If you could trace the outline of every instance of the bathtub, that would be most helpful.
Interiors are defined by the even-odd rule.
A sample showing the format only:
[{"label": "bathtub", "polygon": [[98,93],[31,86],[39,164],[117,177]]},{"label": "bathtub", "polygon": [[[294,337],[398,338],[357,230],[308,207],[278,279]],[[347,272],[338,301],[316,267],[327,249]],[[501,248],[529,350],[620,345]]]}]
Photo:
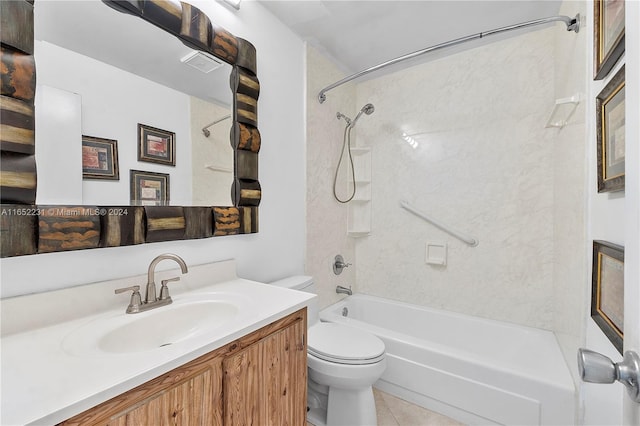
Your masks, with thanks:
[{"label": "bathtub", "polygon": [[381,390],[426,408],[448,416],[466,424],[543,425],[575,425],[575,394],[573,381],[553,333],[548,331],[403,303],[361,294],[355,294],[320,311],[320,319],[366,330],[380,337],[386,345],[388,368],[375,386]]}]

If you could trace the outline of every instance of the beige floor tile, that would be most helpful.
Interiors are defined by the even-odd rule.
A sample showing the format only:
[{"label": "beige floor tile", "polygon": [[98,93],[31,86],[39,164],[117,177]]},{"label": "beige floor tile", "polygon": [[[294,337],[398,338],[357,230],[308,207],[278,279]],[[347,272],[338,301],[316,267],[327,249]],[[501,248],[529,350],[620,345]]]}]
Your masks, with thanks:
[{"label": "beige floor tile", "polygon": [[463,424],[440,414],[423,408],[378,390],[374,390],[374,395],[378,394],[377,400],[382,400],[384,405],[392,415],[396,423],[391,423],[392,425],[405,426],[462,426]]},{"label": "beige floor tile", "polygon": [[376,415],[377,413],[378,426],[400,426],[390,409],[385,400],[382,392],[374,389],[374,395],[376,406]]},{"label": "beige floor tile", "polygon": [[[463,426],[463,424],[443,415],[428,410],[376,389],[374,389],[374,395],[376,406],[378,426]],[[307,422],[307,426],[315,426],[308,422]]]}]

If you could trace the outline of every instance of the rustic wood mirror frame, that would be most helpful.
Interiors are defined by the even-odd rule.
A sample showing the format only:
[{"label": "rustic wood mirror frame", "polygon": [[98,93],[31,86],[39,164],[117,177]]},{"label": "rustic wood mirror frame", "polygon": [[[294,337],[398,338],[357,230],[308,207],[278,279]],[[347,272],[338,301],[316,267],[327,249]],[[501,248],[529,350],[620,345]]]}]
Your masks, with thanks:
[{"label": "rustic wood mirror frame", "polygon": [[184,207],[180,206],[106,206],[36,205],[36,181],[34,107],[36,76],[34,53],[34,0],[1,1],[2,82],[0,123],[2,127],[0,142],[2,165],[0,169],[0,257],[6,257],[84,249],[125,246],[154,242],[191,239],[258,232],[258,208],[261,198],[261,190],[258,178],[258,156],[261,140],[257,126],[257,104],[260,88],[257,76],[256,51],[252,44],[212,24],[208,16],[191,4],[156,0],[102,0],[105,4],[121,12],[137,16],[176,36],[182,42],[195,49],[207,52],[232,65],[230,84],[233,93],[231,142],[234,152],[234,181],[231,189],[233,206]]}]

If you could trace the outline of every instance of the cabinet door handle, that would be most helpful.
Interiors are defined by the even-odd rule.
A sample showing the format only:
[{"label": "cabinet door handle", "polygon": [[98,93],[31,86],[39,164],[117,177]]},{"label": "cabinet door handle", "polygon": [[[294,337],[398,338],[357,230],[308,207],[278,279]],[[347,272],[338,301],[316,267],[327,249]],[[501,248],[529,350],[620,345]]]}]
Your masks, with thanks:
[{"label": "cabinet door handle", "polygon": [[612,383],[617,380],[624,384],[627,388],[630,397],[636,402],[640,403],[640,358],[636,352],[630,351],[625,351],[622,362],[616,363],[606,356],[591,350],[580,348],[578,351],[578,368],[582,381],[593,383]]}]

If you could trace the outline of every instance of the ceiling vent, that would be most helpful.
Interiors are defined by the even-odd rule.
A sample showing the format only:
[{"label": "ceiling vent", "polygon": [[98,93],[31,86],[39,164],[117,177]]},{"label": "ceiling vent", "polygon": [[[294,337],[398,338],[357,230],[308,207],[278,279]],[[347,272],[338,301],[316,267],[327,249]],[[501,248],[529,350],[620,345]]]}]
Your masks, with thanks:
[{"label": "ceiling vent", "polygon": [[181,62],[199,70],[204,73],[208,73],[222,66],[223,64],[222,62],[211,55],[200,51],[193,51],[182,58]]}]

